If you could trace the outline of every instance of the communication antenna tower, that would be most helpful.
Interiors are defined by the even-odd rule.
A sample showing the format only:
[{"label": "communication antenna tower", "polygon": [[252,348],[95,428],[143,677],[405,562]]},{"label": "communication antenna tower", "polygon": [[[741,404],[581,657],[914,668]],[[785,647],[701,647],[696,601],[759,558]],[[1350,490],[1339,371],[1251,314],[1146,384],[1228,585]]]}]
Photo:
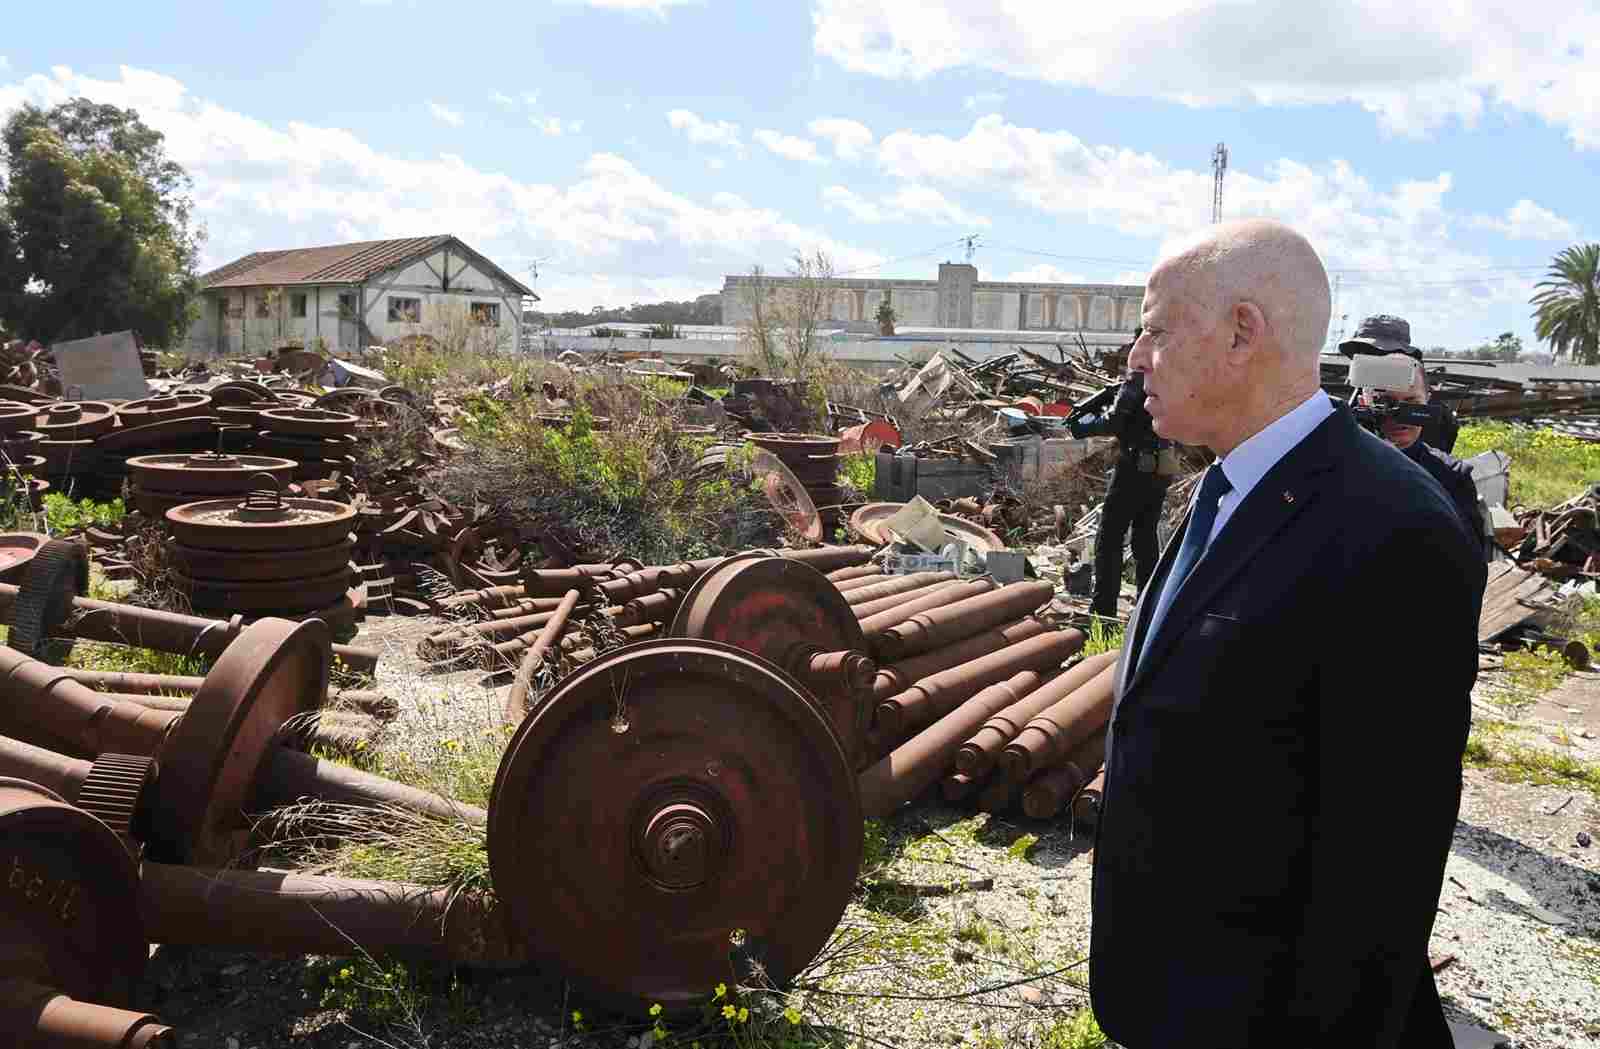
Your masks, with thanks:
[{"label": "communication antenna tower", "polygon": [[979,240],[979,234],[972,234],[960,239],[965,246],[965,259],[966,263],[970,264],[974,256],[975,248]]},{"label": "communication antenna tower", "polygon": [[1214,174],[1214,192],[1212,216],[1213,223],[1220,223],[1222,211],[1223,189],[1224,178],[1228,163],[1228,151],[1224,143],[1219,142],[1215,148],[1212,157],[1212,163]]}]

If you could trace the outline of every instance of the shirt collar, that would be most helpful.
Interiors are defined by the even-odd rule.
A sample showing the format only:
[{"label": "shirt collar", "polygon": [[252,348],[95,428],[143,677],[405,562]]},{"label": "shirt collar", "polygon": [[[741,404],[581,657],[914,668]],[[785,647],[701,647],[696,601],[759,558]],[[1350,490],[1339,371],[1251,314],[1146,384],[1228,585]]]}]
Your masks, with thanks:
[{"label": "shirt collar", "polygon": [[1231,499],[1241,502],[1264,476],[1286,455],[1303,440],[1335,410],[1325,391],[1318,389],[1304,401],[1237,446],[1220,460],[1220,467],[1232,486]]}]

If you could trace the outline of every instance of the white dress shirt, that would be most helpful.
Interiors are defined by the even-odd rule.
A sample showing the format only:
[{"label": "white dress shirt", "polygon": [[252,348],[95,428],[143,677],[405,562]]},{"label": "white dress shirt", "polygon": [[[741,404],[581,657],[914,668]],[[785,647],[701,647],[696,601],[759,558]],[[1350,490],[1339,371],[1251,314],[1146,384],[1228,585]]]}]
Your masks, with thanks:
[{"label": "white dress shirt", "polygon": [[1207,541],[1207,548],[1214,541],[1235,511],[1266,474],[1285,456],[1315,430],[1335,410],[1326,392],[1319,389],[1300,404],[1237,446],[1220,460],[1220,467],[1233,488],[1219,501],[1217,514]]}]

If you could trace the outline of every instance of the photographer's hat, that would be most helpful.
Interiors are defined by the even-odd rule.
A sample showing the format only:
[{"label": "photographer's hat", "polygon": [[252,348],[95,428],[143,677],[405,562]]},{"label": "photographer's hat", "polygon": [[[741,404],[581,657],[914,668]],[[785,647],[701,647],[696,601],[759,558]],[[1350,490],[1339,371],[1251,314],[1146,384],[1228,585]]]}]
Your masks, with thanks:
[{"label": "photographer's hat", "polygon": [[1340,352],[1346,356],[1354,356],[1358,354],[1384,354],[1398,352],[1405,353],[1420,361],[1423,351],[1411,345],[1409,324],[1406,320],[1392,315],[1376,315],[1362,319],[1354,336],[1338,345]]}]

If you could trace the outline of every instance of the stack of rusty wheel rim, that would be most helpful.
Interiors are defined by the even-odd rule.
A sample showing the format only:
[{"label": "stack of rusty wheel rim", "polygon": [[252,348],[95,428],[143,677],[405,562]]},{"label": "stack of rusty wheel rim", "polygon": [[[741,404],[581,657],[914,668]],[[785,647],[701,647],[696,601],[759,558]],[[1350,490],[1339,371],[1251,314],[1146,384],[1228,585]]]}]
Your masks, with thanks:
[{"label": "stack of rusty wheel rim", "polygon": [[41,508],[43,496],[52,487],[45,474],[46,459],[38,453],[37,446],[44,436],[36,430],[8,429],[14,422],[8,424],[4,416],[5,408],[0,405],[0,476],[0,487],[11,493],[9,497],[0,497],[0,507],[8,503],[36,512]]},{"label": "stack of rusty wheel rim", "polygon": [[259,423],[262,428],[257,434],[254,451],[264,455],[279,456],[295,460],[299,465],[295,473],[295,480],[326,479],[336,472],[348,474],[353,467],[358,417],[348,413],[308,407],[277,407],[259,412]]},{"label": "stack of rusty wheel rim", "polygon": [[244,497],[250,492],[259,474],[266,473],[280,486],[291,484],[297,463],[289,459],[250,455],[230,455],[211,452],[148,455],[129,458],[127,464],[131,485],[130,495],[134,507],[152,518],[163,519],[167,510],[189,503],[228,497]]},{"label": "stack of rusty wheel rim", "polygon": [[327,500],[282,497],[275,476],[256,474],[256,482],[262,485],[245,496],[191,502],[167,510],[165,517],[174,538],[173,550],[181,571],[176,578],[197,611],[291,616],[322,612],[343,603],[352,585],[351,535],[357,513],[352,506]]},{"label": "stack of rusty wheel rim", "polygon": [[748,441],[772,453],[790,470],[805,489],[821,517],[825,536],[841,522],[840,508],[842,495],[837,479],[839,464],[839,438],[820,434],[792,433],[746,433]]},{"label": "stack of rusty wheel rim", "polygon": [[105,497],[120,495],[123,480],[128,476],[128,459],[151,454],[199,452],[215,447],[217,418],[210,396],[194,393],[180,393],[127,402],[117,408],[117,427],[99,436],[94,444],[101,457],[94,479],[94,487]]},{"label": "stack of rusty wheel rim", "polygon": [[[116,426],[116,410],[110,403],[95,401],[83,401],[30,405],[33,416],[22,429],[42,434],[30,453],[44,457],[44,475],[59,489],[65,489],[67,480],[93,473],[101,463],[101,453],[95,440]],[[13,425],[23,417],[14,412],[0,412],[0,425],[5,425],[5,416],[10,415]]]}]

